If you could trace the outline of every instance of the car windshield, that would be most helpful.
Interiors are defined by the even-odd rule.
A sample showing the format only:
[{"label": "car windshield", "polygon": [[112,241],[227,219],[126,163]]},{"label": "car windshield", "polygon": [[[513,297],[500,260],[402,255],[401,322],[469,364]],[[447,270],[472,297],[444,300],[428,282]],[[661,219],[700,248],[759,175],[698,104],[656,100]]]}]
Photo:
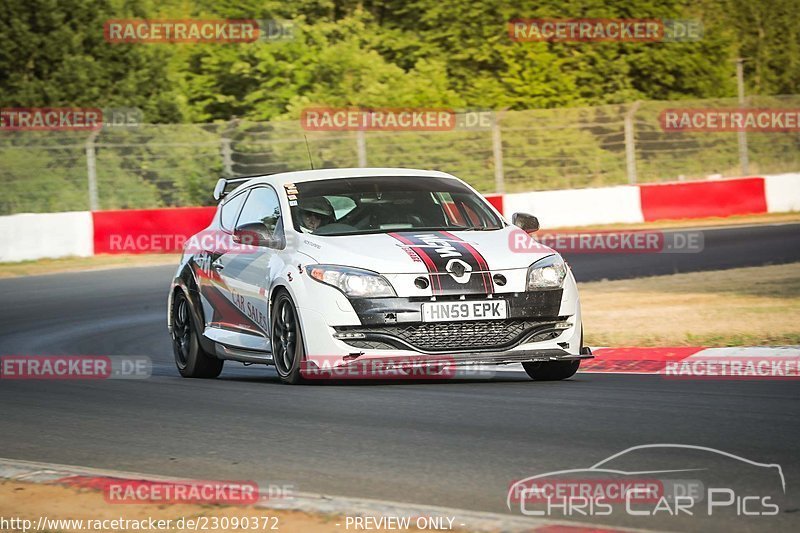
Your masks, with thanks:
[{"label": "car windshield", "polygon": [[297,231],[319,235],[333,236],[384,233],[408,230],[496,230],[503,227],[503,222],[486,204],[484,200],[461,182],[453,178],[393,176],[375,177],[343,178],[286,184],[290,200],[292,218]]}]

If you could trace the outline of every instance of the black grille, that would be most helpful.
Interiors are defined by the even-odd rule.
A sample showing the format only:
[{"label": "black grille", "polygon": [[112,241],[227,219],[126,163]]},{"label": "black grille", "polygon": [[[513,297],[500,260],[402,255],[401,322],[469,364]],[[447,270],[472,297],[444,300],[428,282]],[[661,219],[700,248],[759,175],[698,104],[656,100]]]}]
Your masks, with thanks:
[{"label": "black grille", "polygon": [[[336,328],[337,330],[364,333],[369,340],[379,340],[389,344],[394,344],[396,348],[405,348],[409,345],[418,350],[431,352],[448,350],[493,349],[513,347],[538,332],[543,332],[545,335],[536,335],[536,341],[545,340],[549,336],[546,331],[552,327],[558,318],[548,322],[511,319],[510,320],[437,323],[417,323],[405,325],[390,325],[366,328],[361,327],[347,328]],[[345,341],[354,346],[354,341]],[[403,342],[391,342],[395,339]]]},{"label": "black grille", "polygon": [[368,341],[360,340],[348,339],[344,341],[349,345],[358,348],[362,349],[383,350],[388,350],[396,348],[391,344],[385,342],[375,341]]}]

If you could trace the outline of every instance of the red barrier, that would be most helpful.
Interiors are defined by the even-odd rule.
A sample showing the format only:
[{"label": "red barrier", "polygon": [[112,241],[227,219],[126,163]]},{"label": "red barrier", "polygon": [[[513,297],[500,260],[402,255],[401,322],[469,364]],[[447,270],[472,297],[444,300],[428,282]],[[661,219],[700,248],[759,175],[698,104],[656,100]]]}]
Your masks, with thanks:
[{"label": "red barrier", "polygon": [[[136,210],[101,211],[92,213],[94,226],[94,250],[96,254],[151,253],[166,253],[180,251],[188,238],[208,226],[214,215],[215,207],[188,207]],[[723,217],[734,215],[766,213],[765,179],[760,177],[678,183],[639,185],[642,212],[645,221],[688,218]],[[487,200],[502,214],[504,206],[503,195],[486,195]]]},{"label": "red barrier", "polygon": [[485,196],[491,205],[501,214],[503,214],[503,194],[498,194],[496,195],[489,195]]},{"label": "red barrier", "polygon": [[766,213],[767,211],[764,178],[760,177],[680,183],[650,184],[640,185],[641,207],[645,221],[692,218],[721,217],[736,215]]},{"label": "red barrier", "polygon": [[188,238],[209,225],[213,218],[216,207],[187,207],[185,208],[173,208],[134,210],[101,211],[92,213],[94,228],[94,254],[115,254],[162,253],[179,252]]},{"label": "red barrier", "polygon": [[[181,251],[186,240],[209,225],[215,213],[215,207],[186,207],[177,208],[101,211],[92,213],[94,228],[94,254],[102,254],[172,253]],[[486,196],[488,201],[502,213],[503,205],[503,195]]]}]

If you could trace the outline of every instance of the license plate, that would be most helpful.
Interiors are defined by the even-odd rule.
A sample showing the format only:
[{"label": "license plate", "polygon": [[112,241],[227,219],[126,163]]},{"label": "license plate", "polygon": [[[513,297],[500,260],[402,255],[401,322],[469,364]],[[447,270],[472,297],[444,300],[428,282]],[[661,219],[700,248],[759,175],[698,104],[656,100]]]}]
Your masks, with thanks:
[{"label": "license plate", "polygon": [[458,321],[481,320],[495,320],[507,318],[507,302],[504,300],[485,300],[479,301],[437,302],[422,303],[422,318],[423,322],[439,322]]}]

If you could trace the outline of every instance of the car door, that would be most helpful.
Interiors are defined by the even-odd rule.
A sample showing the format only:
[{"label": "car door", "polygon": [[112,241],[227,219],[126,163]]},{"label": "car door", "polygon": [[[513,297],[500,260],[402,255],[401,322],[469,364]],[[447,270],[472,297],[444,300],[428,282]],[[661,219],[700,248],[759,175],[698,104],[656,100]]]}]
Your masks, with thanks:
[{"label": "car door", "polygon": [[234,238],[240,246],[236,253],[225,254],[222,272],[231,295],[231,300],[243,315],[249,333],[260,338],[257,340],[244,338],[242,347],[260,349],[261,342],[269,345],[270,327],[268,297],[271,277],[270,272],[279,260],[276,253],[284,246],[283,230],[278,195],[269,184],[252,188],[239,215],[234,232]]},{"label": "car door", "polygon": [[221,205],[218,219],[210,229],[197,235],[193,243],[194,251],[195,272],[204,312],[204,335],[216,340],[219,332],[238,328],[241,321],[239,309],[233,305],[228,283],[228,276],[223,273],[225,264],[230,260],[227,256],[231,249],[232,235],[239,215],[249,192],[245,190],[229,196]]}]

